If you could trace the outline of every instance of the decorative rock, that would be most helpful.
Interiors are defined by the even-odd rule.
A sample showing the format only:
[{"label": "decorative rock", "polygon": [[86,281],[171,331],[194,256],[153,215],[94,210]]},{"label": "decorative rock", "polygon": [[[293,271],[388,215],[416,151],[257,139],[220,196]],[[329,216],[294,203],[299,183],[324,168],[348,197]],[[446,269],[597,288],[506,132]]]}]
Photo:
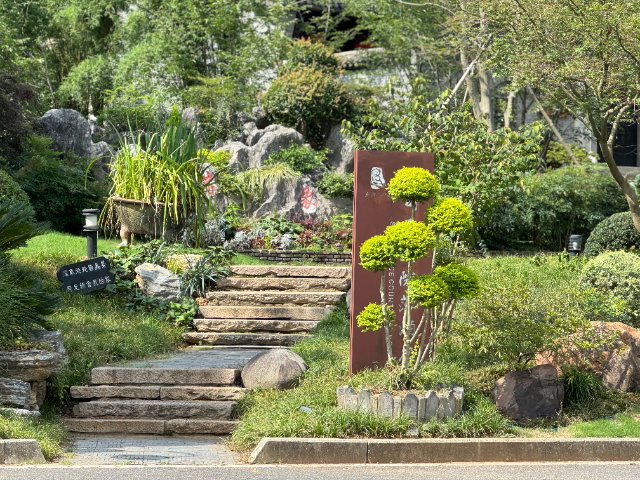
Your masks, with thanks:
[{"label": "decorative rock", "polygon": [[425,411],[425,420],[429,420],[437,415],[437,411],[439,403],[438,395],[433,391],[429,390],[425,396],[426,400]]},{"label": "decorative rock", "polygon": [[552,365],[540,365],[528,370],[509,373],[497,381],[493,392],[496,405],[503,414],[515,420],[554,416],[560,410],[564,396],[564,387],[562,382],[558,381],[556,368]]},{"label": "decorative rock", "polygon": [[282,149],[286,149],[293,144],[302,145],[304,142],[304,137],[300,133],[293,129],[279,125],[270,125],[264,129],[262,135],[252,148],[253,152],[250,162],[250,167],[260,167],[270,155]]},{"label": "decorative rock", "polygon": [[411,426],[407,429],[407,434],[405,435],[409,438],[419,438],[419,430],[417,426]]},{"label": "decorative rock", "polygon": [[343,137],[341,131],[341,125],[334,125],[331,129],[326,141],[325,145],[329,151],[325,164],[330,168],[334,168],[337,173],[352,173],[354,168],[354,145],[351,140]]},{"label": "decorative rock", "polygon": [[17,416],[22,417],[37,419],[41,418],[41,413],[38,411],[31,411],[27,409],[13,408],[0,408],[0,413],[6,415],[13,415]]},{"label": "decorative rock", "polygon": [[148,263],[145,263],[135,268],[135,270],[138,275],[138,283],[146,296],[168,301],[178,301],[180,298],[180,278],[166,269],[160,266]]},{"label": "decorative rock", "polygon": [[270,389],[286,389],[292,387],[298,380],[300,376],[308,367],[302,358],[296,354],[286,349],[276,348],[261,353],[253,357],[245,366],[242,372],[242,379],[245,387],[251,389],[259,387]]},{"label": "decorative rock", "polygon": [[32,338],[34,342],[48,345],[56,351],[63,355],[66,355],[66,351],[64,346],[62,334],[58,331],[38,330],[32,334]]},{"label": "decorative rock", "polygon": [[[605,335],[618,332],[619,336],[617,340],[607,347],[596,350],[579,351],[575,349],[565,353],[568,358],[568,362],[578,365],[588,363],[606,388],[626,391],[640,389],[640,331],[632,327],[619,322],[591,322],[591,328],[598,334]],[[553,364],[559,372],[559,367],[552,354],[548,353],[536,356],[537,365]]]},{"label": "decorative rock", "polygon": [[344,409],[349,410],[355,411],[358,407],[358,395],[354,389],[349,385],[344,392]]},{"label": "decorative rock", "polygon": [[393,418],[399,417],[402,412],[403,408],[403,399],[399,397],[393,397]]},{"label": "decorative rock", "polygon": [[370,406],[372,414],[373,413],[379,414],[379,399],[380,395],[371,395],[370,402]]},{"label": "decorative rock", "polygon": [[43,350],[26,350],[22,351],[0,351],[0,373],[3,377],[17,379],[28,382],[44,380],[54,373],[60,371],[62,367],[63,355],[58,352],[54,352]]},{"label": "decorative rock", "polygon": [[4,405],[21,409],[29,409],[31,392],[31,388],[29,383],[19,380],[7,378],[0,378],[0,405]]},{"label": "decorative rock", "polygon": [[345,408],[345,391],[350,387],[348,386],[344,386],[340,387],[337,387],[337,404],[338,408]]},{"label": "decorative rock", "polygon": [[405,395],[403,406],[403,413],[412,418],[417,419],[418,417],[418,399],[415,394],[410,392]]},{"label": "decorative rock", "polygon": [[378,413],[383,416],[389,418],[393,418],[394,408],[394,398],[389,392],[385,390],[379,397],[378,404]]},{"label": "decorative rock", "polygon": [[357,394],[357,404],[356,406],[364,411],[371,411],[371,394],[370,390],[366,389]]},{"label": "decorative rock", "polygon": [[46,394],[46,380],[39,380],[30,383],[30,410],[38,410],[43,405]]}]

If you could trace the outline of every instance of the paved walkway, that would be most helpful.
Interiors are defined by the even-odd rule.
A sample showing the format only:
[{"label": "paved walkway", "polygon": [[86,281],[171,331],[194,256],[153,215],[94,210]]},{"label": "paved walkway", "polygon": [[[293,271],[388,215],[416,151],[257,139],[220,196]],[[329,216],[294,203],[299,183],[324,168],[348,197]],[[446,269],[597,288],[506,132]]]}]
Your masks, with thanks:
[{"label": "paved walkway", "polygon": [[115,365],[121,367],[158,368],[173,368],[178,369],[201,368],[243,368],[246,363],[254,356],[264,351],[264,349],[243,347],[241,348],[189,349],[183,350],[178,353],[167,358],[161,359],[122,363]]},{"label": "paved walkway", "polygon": [[89,434],[72,434],[70,447],[73,452],[73,456],[63,462],[75,465],[226,465],[233,465],[237,463],[236,454],[230,450],[223,444],[225,437],[202,435],[175,436],[123,435]]}]

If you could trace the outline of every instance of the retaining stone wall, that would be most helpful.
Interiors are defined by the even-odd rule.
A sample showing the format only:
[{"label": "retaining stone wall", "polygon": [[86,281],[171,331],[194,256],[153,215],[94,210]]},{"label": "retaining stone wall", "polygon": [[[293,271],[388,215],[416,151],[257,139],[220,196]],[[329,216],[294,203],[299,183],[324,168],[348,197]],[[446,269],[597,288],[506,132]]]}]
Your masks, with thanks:
[{"label": "retaining stone wall", "polygon": [[386,417],[393,418],[403,413],[418,422],[425,422],[434,417],[440,419],[457,416],[462,412],[464,388],[456,386],[437,393],[431,389],[424,395],[416,395],[410,392],[403,397],[394,397],[387,390],[379,395],[373,395],[367,388],[358,393],[350,386],[337,387],[337,399],[338,408],[349,410],[355,410],[360,409],[373,412]]},{"label": "retaining stone wall", "polygon": [[332,263],[338,263],[351,264],[351,252],[345,252],[320,251],[298,250],[239,250],[238,253],[246,254],[260,259],[270,261],[282,263],[288,263],[294,261],[308,261],[325,264]]}]

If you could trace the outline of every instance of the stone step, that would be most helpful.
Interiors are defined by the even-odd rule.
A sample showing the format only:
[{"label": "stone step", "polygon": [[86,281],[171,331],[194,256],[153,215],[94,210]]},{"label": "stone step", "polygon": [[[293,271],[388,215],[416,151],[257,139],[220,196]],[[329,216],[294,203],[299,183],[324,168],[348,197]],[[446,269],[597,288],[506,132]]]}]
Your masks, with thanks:
[{"label": "stone step", "polygon": [[272,291],[213,291],[206,294],[208,305],[243,306],[277,305],[286,306],[293,306],[324,307],[338,304],[345,294],[341,292],[289,291],[276,292]]},{"label": "stone step", "polygon": [[111,398],[125,399],[176,400],[197,400],[220,401],[231,401],[239,399],[245,392],[245,388],[235,387],[214,387],[192,386],[123,386],[102,385],[98,386],[72,386],[70,390],[71,397],[75,399],[98,399],[105,400]]},{"label": "stone step", "polygon": [[280,290],[315,291],[338,291],[345,292],[350,289],[351,282],[351,278],[301,278],[243,277],[227,277],[216,281],[217,289],[242,290],[251,290],[258,291],[267,290],[276,291]]},{"label": "stone step", "polygon": [[99,417],[146,418],[160,419],[173,418],[202,418],[212,420],[230,420],[235,403],[223,401],[199,401],[147,400],[118,400],[110,399],[85,402],[74,405],[73,412],[74,417]]},{"label": "stone step", "polygon": [[192,419],[173,419],[165,420],[143,419],[130,419],[114,417],[110,418],[63,418],[63,422],[69,432],[88,433],[109,433],[132,434],[154,434],[158,435],[169,434],[230,434],[240,422],[235,421]]},{"label": "stone step", "polygon": [[96,385],[202,385],[215,386],[234,385],[239,381],[240,369],[210,369],[204,368],[182,369],[160,368],[135,368],[113,367],[99,367],[93,369],[91,375],[91,384]]},{"label": "stone step", "polygon": [[267,307],[245,306],[201,306],[199,310],[201,315],[205,318],[218,319],[278,319],[301,320],[321,320],[331,312],[331,308],[319,307]]},{"label": "stone step", "polygon": [[262,346],[266,345],[271,346],[290,346],[304,339],[310,338],[310,335],[296,334],[279,334],[257,333],[218,333],[196,332],[187,332],[183,334],[184,340],[192,344],[215,345],[234,345],[253,346],[258,345]]},{"label": "stone step", "polygon": [[272,265],[234,265],[230,267],[231,271],[234,275],[250,277],[297,277],[320,278],[351,278],[351,267],[304,266]]},{"label": "stone step", "polygon": [[194,325],[197,332],[217,332],[222,333],[245,332],[284,332],[288,333],[297,332],[307,332],[317,327],[318,321],[279,320],[275,319],[194,319]]}]

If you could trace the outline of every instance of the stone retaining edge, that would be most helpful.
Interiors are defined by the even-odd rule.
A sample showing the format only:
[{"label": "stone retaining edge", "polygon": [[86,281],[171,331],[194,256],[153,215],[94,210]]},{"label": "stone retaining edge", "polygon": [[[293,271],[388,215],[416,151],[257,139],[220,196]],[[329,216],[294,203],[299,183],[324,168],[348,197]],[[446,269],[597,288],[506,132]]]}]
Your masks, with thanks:
[{"label": "stone retaining edge", "polygon": [[304,250],[238,250],[237,253],[246,254],[259,259],[280,263],[288,263],[292,261],[308,261],[325,264],[330,263],[338,263],[351,264],[352,258],[351,252],[314,251]]},{"label": "stone retaining edge", "polygon": [[586,461],[640,461],[640,439],[615,438],[541,439],[511,438],[449,439],[364,439],[360,440],[313,438],[274,438],[264,437],[253,451],[249,459],[250,464],[378,464],[488,462],[563,462]]},{"label": "stone retaining edge", "polygon": [[0,440],[0,464],[44,463],[46,463],[45,459],[36,439],[7,439],[5,440]]}]

